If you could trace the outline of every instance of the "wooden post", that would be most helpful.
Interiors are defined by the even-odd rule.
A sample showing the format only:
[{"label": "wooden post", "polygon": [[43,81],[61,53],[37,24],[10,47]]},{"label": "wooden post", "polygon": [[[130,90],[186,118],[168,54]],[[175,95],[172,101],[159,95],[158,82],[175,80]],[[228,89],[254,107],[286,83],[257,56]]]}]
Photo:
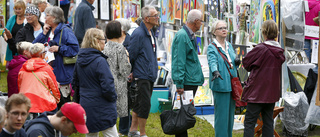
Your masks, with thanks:
[{"label": "wooden post", "polygon": [[[318,75],[317,90],[316,101],[316,105],[319,106],[320,106],[320,75]],[[320,69],[319,64],[320,58],[319,54],[320,52],[320,48],[318,48],[318,72],[320,72]],[[320,18],[320,11],[318,14],[318,21]],[[319,28],[319,33],[320,31],[320,26]],[[320,32],[319,34],[319,39],[320,37]]]}]

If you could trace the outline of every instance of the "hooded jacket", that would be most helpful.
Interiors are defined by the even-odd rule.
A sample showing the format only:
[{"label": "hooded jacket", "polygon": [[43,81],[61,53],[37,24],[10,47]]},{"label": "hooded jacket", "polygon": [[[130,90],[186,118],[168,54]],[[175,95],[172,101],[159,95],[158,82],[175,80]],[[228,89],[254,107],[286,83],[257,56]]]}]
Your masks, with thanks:
[{"label": "hooded jacket", "polygon": [[250,73],[249,77],[245,83],[243,94],[241,100],[250,103],[273,103],[278,101],[281,95],[281,86],[280,88],[281,80],[281,68],[282,64],[285,60],[284,51],[280,46],[278,42],[274,41],[268,41],[259,44],[250,51],[243,59],[243,65],[246,70]]},{"label": "hooded jacket", "polygon": [[9,98],[12,94],[19,93],[17,81],[18,81],[18,74],[22,66],[28,59],[28,58],[23,55],[17,55],[16,57],[15,55],[9,64],[8,67],[9,71],[7,76],[8,92],[8,96]]},{"label": "hooded jacket", "polygon": [[75,67],[75,74],[73,79],[72,86],[76,85],[73,83],[79,83],[80,105],[85,109],[87,116],[87,120],[86,124],[90,133],[92,133],[104,130],[113,126],[116,124],[117,116],[116,104],[117,96],[115,89],[114,83],[114,79],[110,70],[109,65],[107,61],[107,57],[100,51],[96,49],[92,48],[81,48],[79,52],[77,61]]},{"label": "hooded jacket", "polygon": [[54,115],[54,113],[52,112],[45,112],[40,115],[40,116],[35,119],[26,121],[24,125],[24,128],[28,137],[36,137],[40,136],[45,137],[55,137],[54,127],[53,126],[50,122],[47,116],[50,115]]},{"label": "hooded jacket", "polygon": [[[42,113],[45,111],[51,111],[57,108],[57,103],[59,103],[60,95],[56,78],[52,70],[52,67],[50,66],[44,61],[40,58],[31,58],[23,64],[18,76],[18,84],[19,92],[24,94],[30,99],[31,103],[31,107],[29,111],[29,112],[34,113]],[[36,78],[38,77],[42,82],[42,83]],[[33,71],[35,75],[32,73]],[[47,90],[49,89],[50,91]]]}]

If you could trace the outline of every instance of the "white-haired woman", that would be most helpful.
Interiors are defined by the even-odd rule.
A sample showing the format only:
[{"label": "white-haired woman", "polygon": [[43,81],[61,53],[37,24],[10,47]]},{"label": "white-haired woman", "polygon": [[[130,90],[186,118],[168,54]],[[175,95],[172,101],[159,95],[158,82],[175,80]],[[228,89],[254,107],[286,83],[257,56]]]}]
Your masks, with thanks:
[{"label": "white-haired woman", "polygon": [[29,111],[33,118],[46,111],[53,111],[53,112],[57,110],[57,103],[59,103],[60,95],[56,78],[52,70],[54,69],[43,60],[45,56],[46,51],[44,49],[44,45],[40,43],[37,43],[31,46],[29,51],[32,57],[32,58],[26,61],[23,65],[19,72],[18,79],[18,83],[19,93],[22,93],[28,97],[31,101],[31,107]]},{"label": "white-haired woman", "polygon": [[[74,64],[67,64],[63,62],[63,57],[73,57],[77,55],[79,51],[79,45],[77,40],[69,24],[64,24],[65,18],[62,9],[56,6],[55,6],[45,8],[46,18],[46,22],[43,28],[43,32],[34,40],[34,44],[36,42],[44,43],[48,41],[49,47],[50,45],[49,51],[54,53],[55,60],[51,63],[50,63],[54,70],[53,71],[57,78],[57,80],[60,84],[60,90],[65,102],[70,102],[70,95],[71,91],[70,84],[72,80],[73,72],[74,68]],[[64,102],[61,102],[58,107],[62,106]]]},{"label": "white-haired woman", "polygon": [[[210,71],[210,88],[213,92],[214,99],[215,113],[215,136],[220,137],[232,137],[232,133],[234,120],[235,106],[235,101],[232,99],[231,94],[232,89],[231,86],[231,77],[228,71],[228,68],[233,77],[237,77],[237,71],[236,69],[240,62],[236,57],[233,47],[230,43],[226,41],[227,33],[228,33],[227,26],[227,22],[220,20],[217,21],[212,24],[212,33],[215,37],[212,42],[208,47],[207,57]],[[222,57],[219,53],[219,49],[223,55]]]}]

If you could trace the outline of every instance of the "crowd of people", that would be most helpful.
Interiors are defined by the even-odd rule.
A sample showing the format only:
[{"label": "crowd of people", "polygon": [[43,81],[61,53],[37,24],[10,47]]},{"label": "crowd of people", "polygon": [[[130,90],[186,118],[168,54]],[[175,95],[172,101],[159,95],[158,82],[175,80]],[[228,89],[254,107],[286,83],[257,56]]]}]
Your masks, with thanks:
[{"label": "crowd of people", "polygon": [[[96,27],[96,22],[92,13],[94,0],[82,0],[75,12],[74,25],[66,24],[65,10],[56,6],[51,6],[44,0],[35,0],[33,4],[26,5],[23,1],[16,1],[14,7],[15,15],[10,18],[3,35],[8,44],[6,59],[8,71],[8,99],[5,105],[5,110],[0,107],[0,136],[37,136],[52,137],[58,135],[67,136],[77,132],[84,134],[88,137],[98,137],[100,132],[105,136],[111,136],[148,137],[145,129],[151,106],[151,98],[158,71],[157,54],[157,42],[153,28],[159,25],[159,13],[154,6],[146,6],[141,9],[141,17],[133,28],[128,19],[121,18],[108,22],[104,31]],[[215,135],[219,137],[232,137],[232,132],[235,107],[235,102],[231,96],[231,77],[237,77],[237,68],[242,60],[237,58],[232,45],[226,40],[227,34],[227,22],[218,19],[211,27],[214,38],[208,48],[207,58],[210,70],[210,88],[213,92],[215,109]],[[261,87],[255,85],[255,76],[260,76],[264,67],[258,66],[273,65],[272,79],[280,78],[281,65],[284,61],[283,50],[275,40],[278,35],[277,25],[271,21],[266,21],[262,26],[262,33],[266,41],[258,46],[243,59],[244,67],[251,72],[248,82],[244,89],[243,100],[248,102],[248,111],[245,122],[245,136],[250,136],[260,110],[267,110],[262,112],[264,120],[269,125],[263,132],[272,132],[269,127],[273,125],[270,114],[275,102],[279,99],[280,91],[274,89],[280,86],[280,81],[274,81],[265,92],[273,91],[275,98],[257,101]],[[204,78],[197,54],[197,48],[195,34],[203,24],[203,14],[200,10],[194,9],[189,11],[186,24],[175,35],[172,45],[172,79],[177,88],[178,94],[183,94],[185,90],[192,90],[195,96],[198,87],[204,83]],[[131,84],[137,85],[137,99],[133,107],[131,115],[128,105],[128,92]],[[47,53],[52,53],[54,59],[49,62],[45,62]],[[174,135],[178,137],[188,137],[188,131]],[[267,57],[256,56],[262,52],[266,52]],[[273,59],[266,65],[264,58]],[[120,118],[118,131],[116,124],[117,118]],[[69,7],[67,1],[62,7]]]}]

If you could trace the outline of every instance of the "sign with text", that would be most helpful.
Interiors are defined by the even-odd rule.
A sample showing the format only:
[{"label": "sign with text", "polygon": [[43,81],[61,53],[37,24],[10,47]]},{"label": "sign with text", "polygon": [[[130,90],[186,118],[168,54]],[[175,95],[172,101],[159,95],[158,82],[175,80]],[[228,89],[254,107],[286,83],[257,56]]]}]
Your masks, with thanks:
[{"label": "sign with text", "polygon": [[319,38],[319,27],[317,26],[313,26],[305,25],[305,36],[306,36],[312,37]]}]

